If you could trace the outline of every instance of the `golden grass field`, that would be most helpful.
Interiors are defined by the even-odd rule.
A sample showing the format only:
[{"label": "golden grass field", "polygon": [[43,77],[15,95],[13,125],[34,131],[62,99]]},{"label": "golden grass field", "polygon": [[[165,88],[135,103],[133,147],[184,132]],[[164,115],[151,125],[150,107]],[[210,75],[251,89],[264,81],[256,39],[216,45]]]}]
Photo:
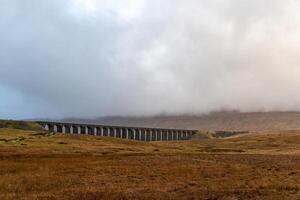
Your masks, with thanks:
[{"label": "golden grass field", "polygon": [[21,199],[28,200],[58,200],[65,199],[69,200],[126,199],[221,199],[227,200],[248,199],[277,199],[300,200],[300,131],[268,132],[247,134],[224,139],[197,140],[174,142],[159,142],[147,143],[100,137],[72,135],[52,134],[39,131],[28,131],[11,128],[0,128],[0,200],[7,200]]}]

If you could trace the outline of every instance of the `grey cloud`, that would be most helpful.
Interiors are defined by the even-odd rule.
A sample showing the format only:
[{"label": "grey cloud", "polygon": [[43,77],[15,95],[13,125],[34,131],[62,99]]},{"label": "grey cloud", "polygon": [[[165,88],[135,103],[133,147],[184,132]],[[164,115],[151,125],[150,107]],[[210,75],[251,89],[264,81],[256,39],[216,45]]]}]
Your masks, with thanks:
[{"label": "grey cloud", "polygon": [[[129,19],[119,14],[114,5],[119,5],[120,1],[115,0],[110,7],[104,7],[105,1],[94,1],[95,10],[91,13],[77,13],[74,1],[31,1],[7,0],[0,4],[0,85],[3,89],[0,101],[0,117],[91,117],[109,115],[151,115],[163,113],[173,114],[188,113],[202,113],[222,109],[237,109],[243,111],[272,110],[300,110],[300,96],[296,94],[300,88],[299,71],[299,45],[300,16],[297,11],[300,5],[297,1],[264,0],[250,1],[204,1],[191,0],[187,1],[151,1],[145,0],[137,15]],[[126,9],[123,4],[118,9]]]}]

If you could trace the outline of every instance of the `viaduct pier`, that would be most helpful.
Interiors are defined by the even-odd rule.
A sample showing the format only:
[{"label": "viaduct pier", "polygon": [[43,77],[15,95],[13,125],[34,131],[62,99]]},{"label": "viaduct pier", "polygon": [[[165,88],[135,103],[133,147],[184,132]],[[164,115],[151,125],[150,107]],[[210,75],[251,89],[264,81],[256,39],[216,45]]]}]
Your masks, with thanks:
[{"label": "viaduct pier", "polygon": [[149,142],[154,141],[170,141],[183,140],[187,140],[191,139],[193,135],[197,133],[197,130],[177,129],[150,128],[134,127],[112,126],[104,125],[88,124],[66,123],[61,122],[57,122],[37,121],[37,123],[41,125],[45,130],[59,133],[72,134],[78,134],[99,136],[103,136],[119,138],[133,140]]}]

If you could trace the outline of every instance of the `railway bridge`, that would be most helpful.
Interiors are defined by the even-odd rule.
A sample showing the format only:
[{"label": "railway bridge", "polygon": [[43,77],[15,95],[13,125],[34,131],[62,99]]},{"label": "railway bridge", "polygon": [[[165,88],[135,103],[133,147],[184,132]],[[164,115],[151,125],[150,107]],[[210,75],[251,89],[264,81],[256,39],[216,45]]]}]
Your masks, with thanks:
[{"label": "railway bridge", "polygon": [[177,129],[150,128],[136,127],[112,126],[104,125],[71,123],[57,122],[37,121],[37,123],[44,127],[45,130],[59,133],[72,134],[78,134],[99,136],[103,136],[119,138],[133,140],[149,142],[154,141],[170,141],[183,140],[187,140],[191,139],[193,135],[197,133],[197,130]]}]

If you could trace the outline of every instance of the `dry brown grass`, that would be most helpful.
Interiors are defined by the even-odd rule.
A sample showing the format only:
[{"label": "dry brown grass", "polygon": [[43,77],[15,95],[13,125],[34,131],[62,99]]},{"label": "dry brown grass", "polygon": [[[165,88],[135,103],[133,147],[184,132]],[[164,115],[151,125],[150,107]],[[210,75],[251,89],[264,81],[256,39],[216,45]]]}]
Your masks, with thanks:
[{"label": "dry brown grass", "polygon": [[88,136],[52,135],[31,131],[26,131],[11,129],[0,129],[0,200],[17,199],[31,200],[36,199],[45,199],[54,200],[59,199],[76,200],[85,199],[89,200],[104,199],[225,199],[229,200],[244,199],[300,199],[300,132],[295,131],[285,132],[251,134],[225,139],[219,139],[203,141],[165,142],[146,143],[99,137]]}]

